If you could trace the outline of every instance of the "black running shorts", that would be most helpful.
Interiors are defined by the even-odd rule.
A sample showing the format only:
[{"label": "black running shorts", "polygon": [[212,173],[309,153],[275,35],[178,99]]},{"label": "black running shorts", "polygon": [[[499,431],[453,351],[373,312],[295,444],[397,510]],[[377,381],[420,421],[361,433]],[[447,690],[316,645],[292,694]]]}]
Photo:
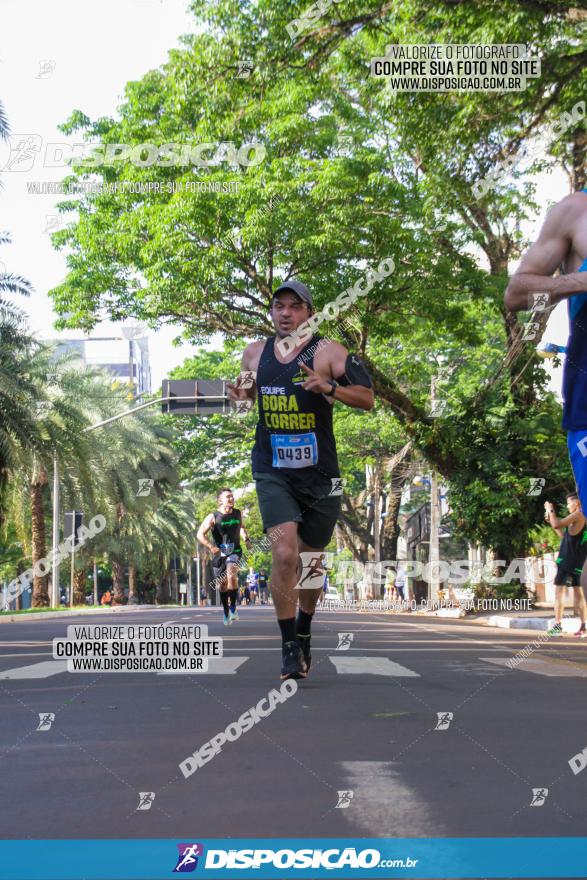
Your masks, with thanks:
[{"label": "black running shorts", "polygon": [[570,572],[558,565],[554,581],[554,586],[564,586],[581,587],[581,576],[580,572],[574,571],[575,572]]},{"label": "black running shorts", "polygon": [[298,535],[307,546],[317,549],[324,549],[330,541],[339,515],[341,500],[340,495],[332,495],[333,482],[302,484],[294,478],[288,478],[285,474],[275,473],[255,472],[253,476],[256,482],[256,488],[264,531],[287,522],[298,522]]},{"label": "black running shorts", "polygon": [[240,564],[240,554],[233,553],[228,556],[224,556],[221,554],[215,554],[211,559],[213,574],[216,579],[217,578],[226,573],[227,564],[238,565]]}]

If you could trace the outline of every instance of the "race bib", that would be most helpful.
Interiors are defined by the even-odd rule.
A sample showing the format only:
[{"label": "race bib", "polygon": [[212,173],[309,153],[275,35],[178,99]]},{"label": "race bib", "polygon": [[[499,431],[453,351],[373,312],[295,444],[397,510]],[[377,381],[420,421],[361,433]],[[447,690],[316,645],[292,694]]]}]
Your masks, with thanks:
[{"label": "race bib", "polygon": [[229,556],[233,552],[235,544],[233,543],[221,543],[220,548],[222,555]]},{"label": "race bib", "polygon": [[272,466],[278,468],[303,468],[316,465],[318,461],[318,453],[316,436],[313,432],[308,434],[280,435],[272,434],[271,438],[272,454],[273,452]]}]

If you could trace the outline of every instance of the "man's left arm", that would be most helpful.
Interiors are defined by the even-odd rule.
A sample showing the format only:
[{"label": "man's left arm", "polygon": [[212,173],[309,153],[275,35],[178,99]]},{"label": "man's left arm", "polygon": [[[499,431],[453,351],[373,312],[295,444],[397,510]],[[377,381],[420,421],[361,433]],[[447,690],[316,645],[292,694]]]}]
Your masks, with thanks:
[{"label": "man's left arm", "polygon": [[[356,355],[349,355],[346,349],[340,343],[330,342],[325,351],[325,362],[320,364],[320,370],[312,370],[301,361],[300,365],[303,371],[308,375],[308,379],[302,384],[304,389],[324,394],[330,401],[339,401],[346,405],[360,409],[371,410],[374,405],[374,395],[370,378],[364,366]],[[331,384],[332,380],[336,383],[335,387]],[[325,373],[332,378],[325,378]]]},{"label": "man's left arm", "polygon": [[247,531],[244,525],[244,522],[242,516],[242,512],[241,514],[240,533],[242,536],[246,546],[250,549],[251,542]]}]

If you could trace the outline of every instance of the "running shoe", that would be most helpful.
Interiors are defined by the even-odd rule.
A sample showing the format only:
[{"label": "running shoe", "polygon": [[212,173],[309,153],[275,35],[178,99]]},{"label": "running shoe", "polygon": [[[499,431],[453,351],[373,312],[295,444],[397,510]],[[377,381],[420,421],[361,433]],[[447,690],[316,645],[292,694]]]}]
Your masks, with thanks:
[{"label": "running shoe", "polygon": [[294,679],[305,678],[307,675],[307,668],[304,659],[303,653],[299,643],[295,641],[284,642],[282,650],[282,659],[281,680],[293,678]]},{"label": "running shoe", "polygon": [[227,617],[226,614],[223,618],[223,620],[224,626],[228,626],[231,625],[232,621],[230,614]]},{"label": "running shoe", "polygon": [[575,638],[576,637],[583,638],[587,638],[587,630],[586,625],[582,624],[578,631],[574,633]]},{"label": "running shoe", "polygon": [[305,663],[307,670],[308,674],[310,670],[312,657],[310,648],[311,642],[311,635],[299,635],[298,633],[297,637],[299,641]]},{"label": "running shoe", "polygon": [[547,633],[548,636],[561,636],[563,635],[562,628],[560,623],[555,623],[555,624]]},{"label": "running shoe", "polygon": [[235,607],[235,611],[231,610],[230,613],[230,618],[231,622],[233,621],[237,621],[240,619],[239,616],[238,611]]}]

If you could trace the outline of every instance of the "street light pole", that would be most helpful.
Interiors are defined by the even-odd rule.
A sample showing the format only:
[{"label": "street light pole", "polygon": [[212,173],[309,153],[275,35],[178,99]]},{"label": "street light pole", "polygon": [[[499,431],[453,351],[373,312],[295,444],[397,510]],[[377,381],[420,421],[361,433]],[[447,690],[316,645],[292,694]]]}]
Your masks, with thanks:
[{"label": "street light pole", "polygon": [[[430,592],[429,599],[433,604],[438,600],[439,580],[439,563],[440,549],[439,545],[440,515],[438,475],[433,469],[430,476],[430,501],[431,509],[430,528],[429,561]],[[431,381],[431,400],[432,412],[435,413],[436,409],[436,376],[433,375]]]},{"label": "street light pole", "polygon": [[[60,596],[58,551],[59,539],[60,500],[59,477],[59,469],[57,453],[55,451],[53,461],[53,527],[52,531],[53,557],[51,598],[52,606],[56,607],[59,603]],[[135,407],[85,428],[83,432],[89,432],[118,420],[150,406],[175,400],[177,400],[177,396],[161,397]],[[194,396],[182,397],[181,401],[196,401],[225,399],[225,395]],[[73,581],[70,588],[73,595]],[[72,602],[72,595],[70,595],[70,605]],[[73,566],[73,552],[72,554],[72,568]],[[198,596],[199,594],[199,582],[198,584]]]},{"label": "street light pole", "polygon": [[58,458],[55,451],[53,461],[53,527],[52,532],[53,554],[53,565],[51,582],[52,586],[51,591],[51,603],[52,607],[58,607],[60,598],[60,588],[59,579],[60,571],[57,551],[59,542],[60,501],[59,472]]},{"label": "street light pole", "polygon": [[439,580],[439,558],[440,554],[439,539],[440,513],[438,475],[433,471],[430,478],[431,504],[430,538],[429,551],[430,591],[430,601],[433,603],[438,600]]}]

